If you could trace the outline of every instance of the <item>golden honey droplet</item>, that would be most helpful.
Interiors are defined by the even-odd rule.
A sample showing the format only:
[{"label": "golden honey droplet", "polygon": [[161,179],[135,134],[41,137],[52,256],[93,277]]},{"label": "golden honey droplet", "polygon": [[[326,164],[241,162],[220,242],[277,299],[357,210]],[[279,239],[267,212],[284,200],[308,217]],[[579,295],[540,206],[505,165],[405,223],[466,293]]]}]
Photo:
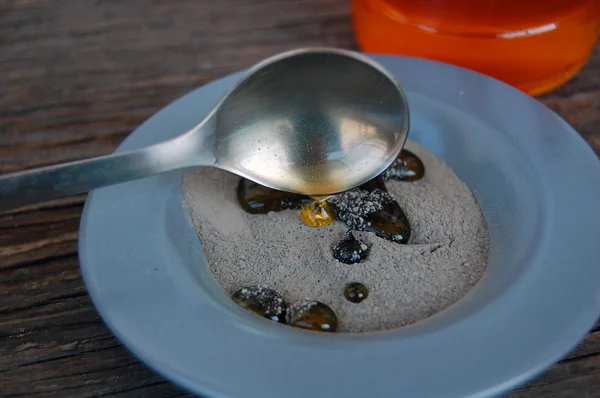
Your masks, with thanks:
[{"label": "golden honey droplet", "polygon": [[394,162],[383,174],[383,175],[386,180],[391,179],[409,182],[413,182],[422,179],[425,173],[425,168],[423,162],[413,153],[407,150],[403,150]]},{"label": "golden honey droplet", "polygon": [[285,323],[286,310],[287,305],[283,297],[275,290],[259,285],[243,287],[232,295],[232,300],[244,308],[253,312],[260,316],[279,323]]},{"label": "golden honey droplet", "polygon": [[242,178],[239,183],[237,189],[237,195],[240,206],[247,212],[251,214],[266,214],[272,211],[281,211],[291,209],[299,209],[303,203],[311,203],[311,198],[307,196],[276,190],[268,188],[246,179]]},{"label": "golden honey droplet", "polygon": [[299,328],[316,331],[325,332],[336,332],[338,328],[338,320],[336,314],[330,307],[323,303],[317,301],[303,300],[293,304],[288,310],[286,317],[288,325]]},{"label": "golden honey droplet", "polygon": [[331,206],[327,202],[323,201],[314,201],[310,203],[303,204],[300,210],[300,216],[303,222],[307,225],[313,227],[320,227],[328,225],[335,221],[335,214]]},{"label": "golden honey droplet", "polygon": [[359,303],[365,300],[369,296],[369,292],[367,287],[361,283],[355,282],[347,284],[344,291],[344,295],[347,300],[354,303]]}]

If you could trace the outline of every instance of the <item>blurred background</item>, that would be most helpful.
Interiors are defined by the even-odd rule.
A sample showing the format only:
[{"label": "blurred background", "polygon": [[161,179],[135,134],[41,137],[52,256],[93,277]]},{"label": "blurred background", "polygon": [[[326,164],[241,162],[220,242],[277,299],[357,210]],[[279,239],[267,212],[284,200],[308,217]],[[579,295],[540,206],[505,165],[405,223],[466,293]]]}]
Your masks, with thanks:
[{"label": "blurred background", "polygon": [[[0,174],[9,172],[110,153],[138,125],[168,103],[207,82],[249,66],[274,53],[297,47],[328,46],[433,58],[480,70],[535,94],[546,93],[539,99],[573,125],[594,149],[600,154],[600,49],[596,43],[600,16],[598,0],[183,0],[0,0]],[[78,225],[85,195],[81,195],[0,215],[0,395],[51,397],[80,396],[171,397],[187,395],[134,359],[102,324],[88,297],[80,277],[77,256]],[[513,393],[512,397],[571,397],[596,396],[600,379],[600,324],[570,356],[536,380]]]},{"label": "blurred background", "polygon": [[[482,0],[474,2],[467,0],[236,0],[211,1],[193,0],[161,1],[139,0],[118,1],[74,0],[49,1],[37,0],[1,0],[0,8],[0,132],[8,135],[1,139],[1,172],[89,156],[112,150],[130,131],[159,108],[192,89],[216,78],[243,68],[279,51],[304,46],[332,46],[378,52],[406,54],[437,59],[473,68],[503,79],[531,92],[546,91],[578,71],[593,50],[600,24],[599,0]],[[33,146],[37,142],[69,143],[54,149],[48,147],[25,164],[5,147],[24,140]],[[581,79],[570,82],[563,92],[582,92]],[[600,77],[584,72],[597,90]],[[599,63],[597,54],[590,62]],[[560,110],[561,104],[549,103]]]}]

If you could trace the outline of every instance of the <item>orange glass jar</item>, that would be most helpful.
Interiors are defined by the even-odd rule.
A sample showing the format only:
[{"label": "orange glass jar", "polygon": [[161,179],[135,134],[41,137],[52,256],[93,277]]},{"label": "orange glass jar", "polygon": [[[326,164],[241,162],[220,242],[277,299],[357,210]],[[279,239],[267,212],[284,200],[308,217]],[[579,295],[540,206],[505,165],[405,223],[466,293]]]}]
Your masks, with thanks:
[{"label": "orange glass jar", "polygon": [[595,45],[600,29],[600,0],[352,0],[354,28],[359,47],[366,52],[397,54],[433,59],[473,69],[497,78],[533,95],[541,94],[561,84],[577,73],[585,63]]}]

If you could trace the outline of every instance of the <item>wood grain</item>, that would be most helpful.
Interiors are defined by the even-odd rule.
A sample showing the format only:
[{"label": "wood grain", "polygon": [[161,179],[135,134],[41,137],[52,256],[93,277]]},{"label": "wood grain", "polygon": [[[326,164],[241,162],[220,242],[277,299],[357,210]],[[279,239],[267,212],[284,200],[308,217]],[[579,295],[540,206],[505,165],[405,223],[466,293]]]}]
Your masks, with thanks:
[{"label": "wood grain", "polygon": [[[204,83],[247,66],[271,54],[294,47],[321,45],[355,48],[349,17],[348,0],[227,0],[129,1],[91,0],[0,0],[0,173],[109,153],[139,124],[169,102]],[[77,256],[78,225],[85,194],[0,215],[0,396],[67,397],[170,397],[189,396],[184,391],[162,379],[130,355],[115,339],[100,320],[87,295],[79,272]],[[509,397],[600,397],[600,323],[566,359],[526,385],[514,391]],[[561,88],[540,99],[565,118],[600,153],[600,46],[581,73]]]}]

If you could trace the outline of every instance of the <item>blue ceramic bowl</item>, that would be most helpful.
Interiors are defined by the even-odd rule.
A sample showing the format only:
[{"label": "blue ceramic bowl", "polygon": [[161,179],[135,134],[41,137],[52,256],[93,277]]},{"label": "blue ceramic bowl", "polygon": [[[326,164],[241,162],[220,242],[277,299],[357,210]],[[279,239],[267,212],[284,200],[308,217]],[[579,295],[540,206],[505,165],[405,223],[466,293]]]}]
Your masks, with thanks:
[{"label": "blue ceramic bowl", "polygon": [[[404,57],[372,56],[400,80],[407,93],[411,110],[410,138],[445,160],[473,191],[491,228],[492,251],[490,263],[482,281],[465,299],[429,319],[401,329],[361,334],[323,334],[295,329],[260,319],[235,305],[211,276],[200,242],[186,211],[182,208],[181,171],[95,190],[87,201],[81,225],[80,254],[83,275],[90,294],[101,316],[120,341],[157,372],[193,392],[211,397],[250,398],[323,396],[328,397],[489,397],[519,385],[561,358],[584,336],[600,312],[600,252],[597,248],[600,234],[600,162],[580,136],[555,114],[522,92],[481,74],[435,62]],[[136,149],[177,136],[198,123],[237,76],[229,76],[194,91],[158,112],[130,135],[117,151]]]}]

